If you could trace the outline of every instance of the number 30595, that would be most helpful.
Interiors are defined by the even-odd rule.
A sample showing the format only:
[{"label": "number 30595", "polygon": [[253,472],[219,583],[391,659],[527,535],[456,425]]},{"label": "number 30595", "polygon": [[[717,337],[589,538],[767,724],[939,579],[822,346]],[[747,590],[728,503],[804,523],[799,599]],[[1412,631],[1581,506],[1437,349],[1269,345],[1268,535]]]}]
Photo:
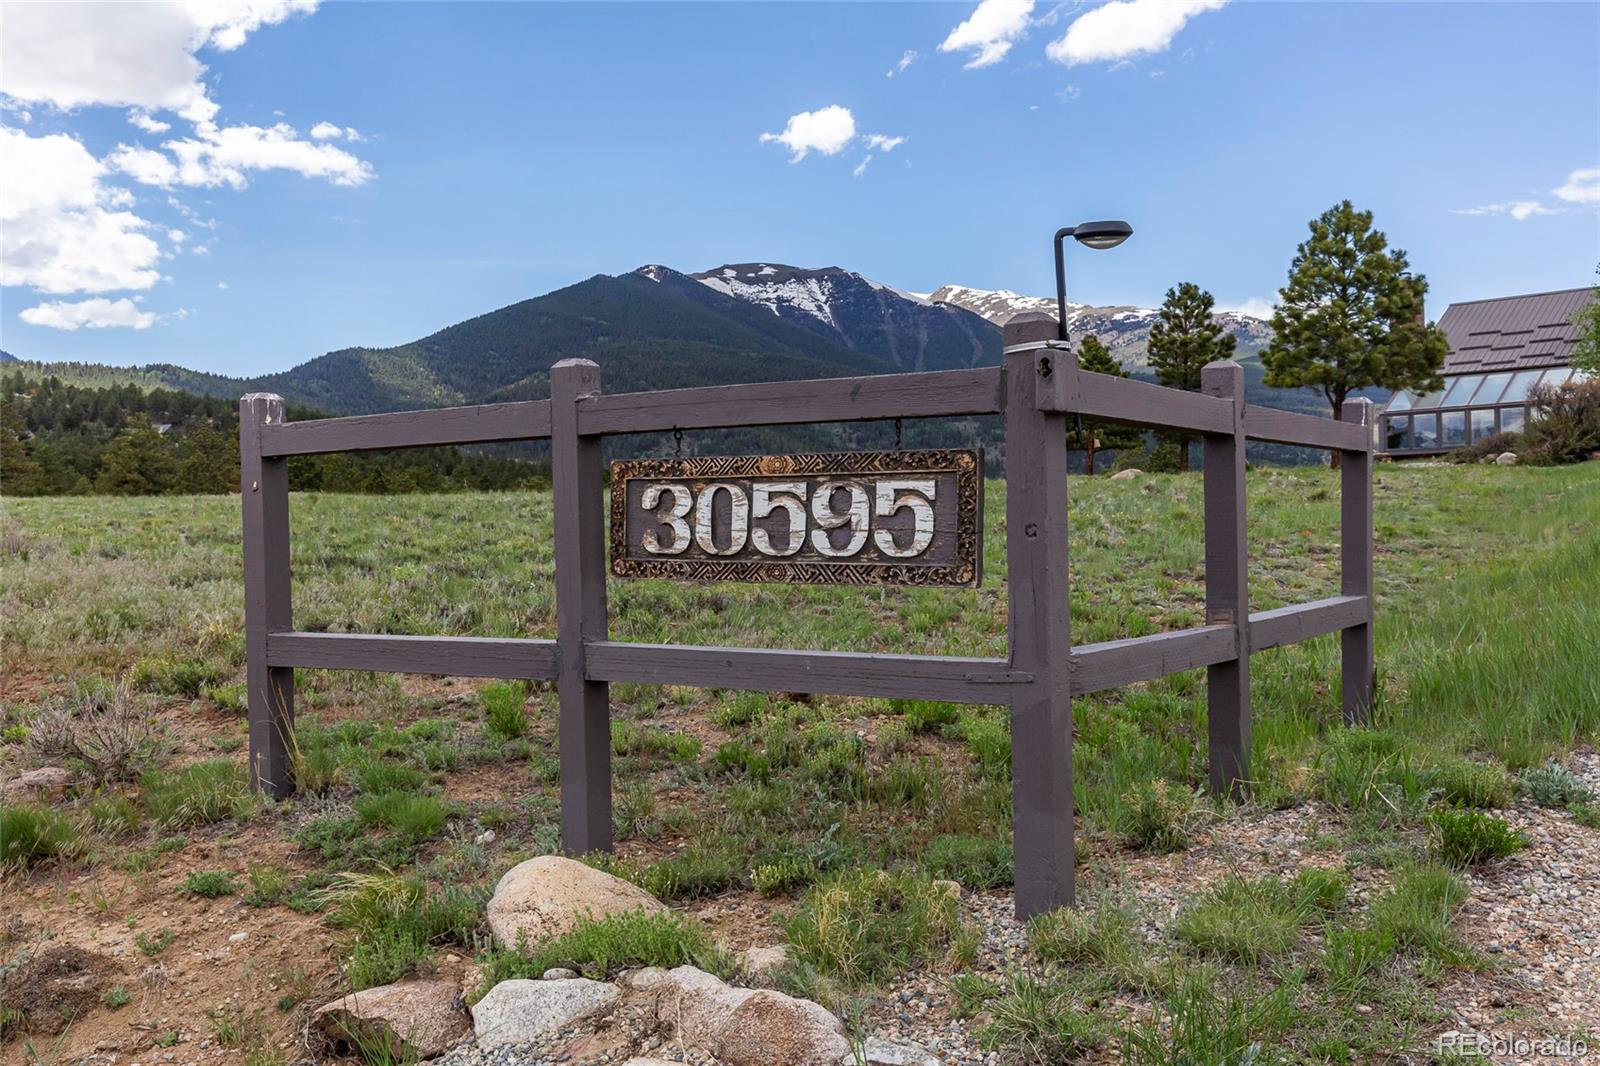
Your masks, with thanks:
[{"label": "number 30595", "polygon": [[[751,548],[760,555],[777,558],[794,556],[808,546],[818,555],[837,558],[855,556],[871,541],[878,552],[892,559],[911,559],[925,552],[934,538],[935,479],[881,479],[869,484],[829,479],[812,487],[805,481],[752,482],[748,487],[730,482],[710,482],[695,487],[683,482],[656,482],[644,487],[639,505],[661,525],[642,534],[641,546],[650,555],[673,556],[685,552],[692,544],[711,556],[732,556]],[[781,511],[787,516],[786,524],[770,520]],[[892,528],[879,520],[894,518]],[[908,511],[910,522],[897,516]]]}]

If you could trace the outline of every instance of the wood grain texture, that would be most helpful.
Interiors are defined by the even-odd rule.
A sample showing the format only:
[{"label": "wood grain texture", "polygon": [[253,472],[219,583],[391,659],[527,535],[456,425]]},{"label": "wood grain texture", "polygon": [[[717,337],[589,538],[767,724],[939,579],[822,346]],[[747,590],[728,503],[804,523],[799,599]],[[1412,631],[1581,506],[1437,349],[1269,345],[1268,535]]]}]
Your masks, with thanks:
[{"label": "wood grain texture", "polygon": [[924,699],[967,704],[1004,704],[1009,686],[1031,677],[1012,673],[1009,662],[1003,659],[671,645],[606,641],[589,644],[586,650],[587,675],[591,680],[883,698]]},{"label": "wood grain texture", "polygon": [[578,409],[581,402],[600,392],[599,366],[590,360],[563,360],[551,367],[552,489],[556,582],[562,842],[568,852],[610,851],[612,844],[609,685],[585,675],[585,644],[605,640],[607,624],[605,523],[603,509],[605,486],[600,437],[580,433]]},{"label": "wood grain texture", "polygon": [[291,628],[291,585],[287,462],[281,458],[265,458],[262,453],[262,432],[269,427],[280,425],[285,417],[285,402],[275,394],[248,394],[240,400],[241,501],[250,776],[253,787],[277,798],[294,792],[290,743],[293,735],[294,713],[293,670],[270,665],[266,644],[272,632]]},{"label": "wood grain texture", "polygon": [[1298,642],[1364,623],[1369,619],[1371,609],[1369,597],[1342,595],[1251,614],[1249,618],[1250,650],[1254,652]]},{"label": "wood grain texture", "polygon": [[1374,694],[1375,670],[1372,621],[1373,571],[1373,462],[1371,447],[1374,405],[1366,399],[1347,402],[1342,412],[1343,420],[1360,433],[1366,445],[1363,449],[1342,451],[1341,465],[1341,590],[1344,595],[1365,597],[1367,604],[1366,618],[1360,623],[1347,627],[1341,635],[1341,665],[1343,716],[1346,724],[1370,724]]},{"label": "wood grain texture", "polygon": [[1213,795],[1233,795],[1250,776],[1251,730],[1250,660],[1245,437],[1241,431],[1246,411],[1243,369],[1236,361],[1219,361],[1202,368],[1201,389],[1204,394],[1229,403],[1234,418],[1229,432],[1203,436],[1206,606],[1208,624],[1230,626],[1235,631],[1236,656],[1209,666],[1207,670],[1209,781]]},{"label": "wood grain texture", "polygon": [[1235,629],[1228,625],[1218,625],[1078,646],[1071,649],[1071,690],[1076,696],[1101,691],[1230,660],[1237,655]]},{"label": "wood grain texture", "polygon": [[1371,434],[1346,422],[1300,413],[1280,410],[1248,403],[1245,407],[1244,432],[1249,439],[1312,447],[1360,451],[1371,451]]},{"label": "wood grain texture", "polygon": [[1053,379],[1076,372],[1072,352],[1045,346],[1059,329],[1053,315],[1035,313],[1014,316],[1004,328],[1006,399],[1007,539],[1010,660],[1013,670],[1032,675],[1032,682],[1008,687],[1012,742],[1016,914],[1021,920],[1058,906],[1072,905],[1075,898],[1075,858],[1073,768],[1073,723],[1070,699],[1070,664],[1066,416],[1043,409],[1041,400]]},{"label": "wood grain texture", "polygon": [[1049,387],[1040,393],[1041,410],[1072,414],[1147,428],[1175,428],[1207,433],[1232,433],[1233,413],[1230,405],[1210,396],[1163,387],[1152,383],[1089,372],[1073,367],[1051,376]]},{"label": "wood grain texture", "polygon": [[881,419],[993,414],[1002,410],[999,367],[736,385],[592,396],[579,404],[579,428],[583,434],[609,434]]},{"label": "wood grain texture", "polygon": [[557,642],[548,640],[361,634],[309,633],[289,631],[269,634],[266,656],[272,666],[358,670],[449,676],[544,680],[557,679]]},{"label": "wood grain texture", "polygon": [[262,437],[263,455],[274,456],[433,446],[543,438],[550,435],[550,401],[524,401],[289,422],[263,427]]}]

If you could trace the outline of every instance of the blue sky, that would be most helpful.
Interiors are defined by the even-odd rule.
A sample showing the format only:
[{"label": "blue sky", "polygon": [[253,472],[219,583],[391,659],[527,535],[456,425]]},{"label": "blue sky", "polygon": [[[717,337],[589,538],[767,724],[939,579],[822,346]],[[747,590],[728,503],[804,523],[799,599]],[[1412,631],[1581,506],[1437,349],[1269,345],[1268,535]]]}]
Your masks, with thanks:
[{"label": "blue sky", "polygon": [[5,265],[0,347],[24,357],[134,363],[165,361],[237,375],[284,368],[341,346],[399,344],[476,314],[586,278],[658,261],[688,271],[746,259],[846,268],[915,292],[949,283],[1045,294],[1052,284],[1048,240],[1055,226],[1100,216],[1129,218],[1137,234],[1112,253],[1072,252],[1070,296],[1086,302],[1157,304],[1168,285],[1192,279],[1230,308],[1270,305],[1309,219],[1345,196],[1367,209],[1431,282],[1430,317],[1454,300],[1591,284],[1600,254],[1600,4],[1343,4],[1128,0],[1103,6],[992,0],[985,4],[370,4],[261,0],[247,7],[8,5],[2,14],[5,172],[0,208]]}]

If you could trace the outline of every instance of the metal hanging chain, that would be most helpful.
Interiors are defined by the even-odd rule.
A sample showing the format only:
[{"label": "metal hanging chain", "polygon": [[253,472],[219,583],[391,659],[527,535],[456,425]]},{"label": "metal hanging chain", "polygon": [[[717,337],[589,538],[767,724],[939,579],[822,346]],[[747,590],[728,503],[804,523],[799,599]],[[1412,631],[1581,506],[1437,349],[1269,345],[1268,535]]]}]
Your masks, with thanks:
[{"label": "metal hanging chain", "polygon": [[894,449],[897,453],[902,447],[902,419],[896,418],[894,424],[895,428]]},{"label": "metal hanging chain", "polygon": [[683,449],[683,433],[681,428],[674,427],[675,457],[681,458]]}]

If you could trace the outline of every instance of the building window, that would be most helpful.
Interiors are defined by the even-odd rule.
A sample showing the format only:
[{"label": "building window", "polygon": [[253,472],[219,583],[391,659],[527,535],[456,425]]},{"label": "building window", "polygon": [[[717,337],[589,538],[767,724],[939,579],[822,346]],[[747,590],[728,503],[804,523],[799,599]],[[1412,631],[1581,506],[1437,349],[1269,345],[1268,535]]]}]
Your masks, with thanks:
[{"label": "building window", "polygon": [[1405,391],[1395,392],[1387,406],[1387,410],[1397,412],[1407,410],[1412,406],[1411,394]]},{"label": "building window", "polygon": [[1443,398],[1439,403],[1440,407],[1461,406],[1466,404],[1482,382],[1484,375],[1466,375],[1458,377],[1447,383],[1448,387]]},{"label": "building window", "polygon": [[1435,414],[1420,414],[1412,417],[1413,425],[1412,450],[1430,450],[1438,447],[1438,422],[1439,416]]},{"label": "building window", "polygon": [[1505,407],[1500,409],[1500,428],[1502,432],[1521,432],[1524,426],[1525,412],[1523,407]]},{"label": "building window", "polygon": [[1495,433],[1495,412],[1491,409],[1475,409],[1470,412],[1472,440],[1475,442],[1491,436]]},{"label": "building window", "polygon": [[1441,443],[1445,447],[1456,447],[1466,444],[1466,413],[1462,411],[1445,412],[1441,415],[1442,423]]},{"label": "building window", "polygon": [[1395,451],[1406,449],[1411,420],[1409,416],[1401,416],[1387,418],[1386,450]]},{"label": "building window", "polygon": [[1488,375],[1471,401],[1478,405],[1485,405],[1497,403],[1513,375],[1510,371]]},{"label": "building window", "polygon": [[1541,371],[1522,371],[1515,374],[1500,400],[1505,403],[1520,403],[1524,401],[1530,388],[1538,381]]}]

